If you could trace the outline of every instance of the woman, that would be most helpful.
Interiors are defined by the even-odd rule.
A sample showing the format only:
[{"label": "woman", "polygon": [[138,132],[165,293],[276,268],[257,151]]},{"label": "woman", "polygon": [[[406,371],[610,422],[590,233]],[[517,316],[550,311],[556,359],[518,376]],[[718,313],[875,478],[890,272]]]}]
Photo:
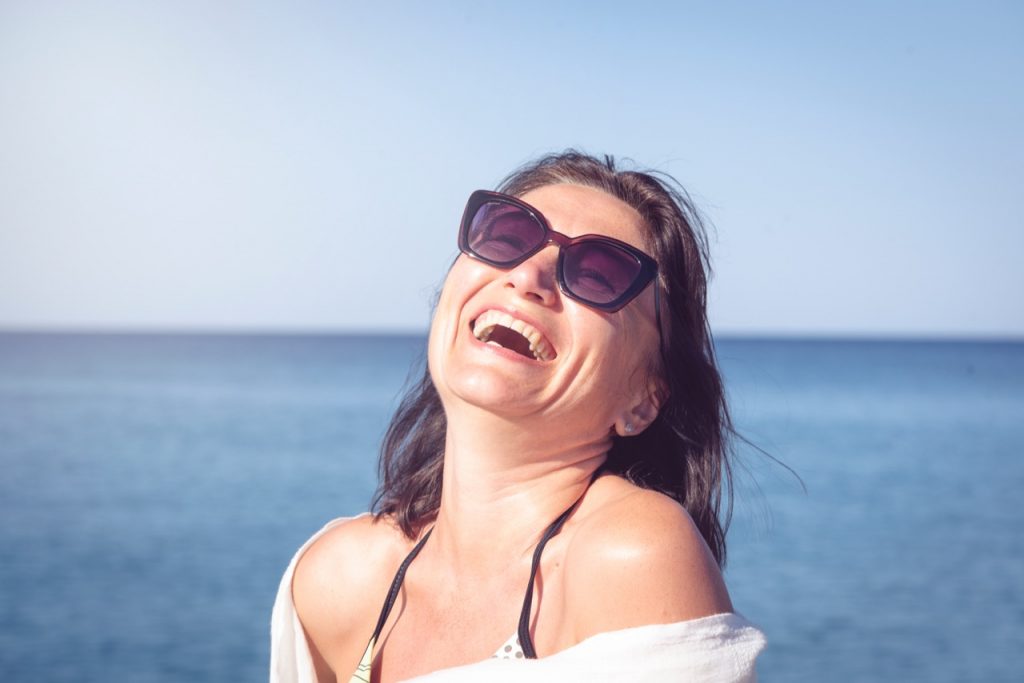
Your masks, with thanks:
[{"label": "woman", "polygon": [[475,192],[466,208],[459,234],[460,255],[449,272],[435,312],[429,340],[427,374],[401,404],[385,439],[374,515],[332,522],[301,549],[282,580],[274,615],[271,680],[400,681],[435,672],[428,681],[559,680],[753,680],[753,660],[764,644],[762,635],[733,611],[719,568],[725,558],[722,488],[730,483],[726,449],[731,427],[706,321],[706,248],[698,217],[683,193],[651,174],[617,171],[611,158],[601,161],[573,151],[540,159],[505,179],[499,193]]}]

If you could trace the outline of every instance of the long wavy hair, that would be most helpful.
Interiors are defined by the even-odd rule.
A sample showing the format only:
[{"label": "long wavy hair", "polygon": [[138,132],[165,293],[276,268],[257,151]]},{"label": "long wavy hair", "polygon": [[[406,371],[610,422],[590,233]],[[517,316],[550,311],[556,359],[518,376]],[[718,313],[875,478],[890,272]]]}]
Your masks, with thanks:
[{"label": "long wavy hair", "polygon": [[[656,420],[638,436],[615,437],[602,471],[614,473],[643,488],[659,491],[679,502],[690,515],[720,566],[726,559],[725,537],[731,515],[732,481],[730,446],[734,433],[707,319],[706,296],[710,267],[706,232],[701,217],[686,191],[668,175],[653,171],[619,170],[612,156],[599,159],[574,150],[539,158],[510,174],[497,188],[503,193],[521,196],[537,188],[558,184],[576,184],[601,190],[633,207],[641,215],[646,231],[646,247],[660,266],[655,286],[661,287],[661,354],[651,362],[652,371],[659,373],[667,393]],[[381,447],[379,467],[380,482],[372,504],[374,514],[392,516],[404,533],[413,538],[436,517],[440,501],[447,417],[427,369],[421,378],[409,388],[391,421]]]}]

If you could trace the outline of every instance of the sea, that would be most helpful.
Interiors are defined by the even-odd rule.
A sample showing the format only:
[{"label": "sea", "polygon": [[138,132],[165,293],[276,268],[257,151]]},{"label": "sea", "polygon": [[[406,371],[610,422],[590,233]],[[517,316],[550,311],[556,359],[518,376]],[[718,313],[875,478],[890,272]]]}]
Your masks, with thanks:
[{"label": "sea", "polygon": [[[0,681],[262,682],[268,675],[270,610],[280,577],[296,548],[328,519],[367,510],[375,488],[378,443],[406,382],[422,372],[423,336],[110,334],[2,333],[0,337]],[[726,577],[736,609],[764,629],[769,643],[757,666],[762,682],[1024,681],[1024,342],[823,340],[722,338],[716,343],[737,427],[734,506]]]}]

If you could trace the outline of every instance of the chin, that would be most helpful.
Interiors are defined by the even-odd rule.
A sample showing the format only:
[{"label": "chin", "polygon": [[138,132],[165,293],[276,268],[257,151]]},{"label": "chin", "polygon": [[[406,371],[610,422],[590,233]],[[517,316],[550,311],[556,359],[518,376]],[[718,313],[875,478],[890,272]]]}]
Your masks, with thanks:
[{"label": "chin", "polygon": [[432,378],[447,412],[458,404],[470,405],[498,415],[512,416],[528,412],[536,408],[538,391],[527,389],[515,378],[492,368],[482,367],[469,367],[445,373],[444,380],[432,372]]}]

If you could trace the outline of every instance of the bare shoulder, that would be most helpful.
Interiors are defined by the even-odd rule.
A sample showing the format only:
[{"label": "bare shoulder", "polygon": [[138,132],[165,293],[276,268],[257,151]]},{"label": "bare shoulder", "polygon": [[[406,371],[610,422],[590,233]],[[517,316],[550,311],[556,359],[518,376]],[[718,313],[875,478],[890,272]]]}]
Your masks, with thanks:
[{"label": "bare shoulder", "polygon": [[297,563],[292,584],[292,594],[297,614],[305,630],[316,660],[322,658],[329,663],[355,666],[370,635],[391,578],[389,571],[398,565],[409,541],[391,522],[364,515],[344,522],[326,531],[309,546]]},{"label": "bare shoulder", "polygon": [[593,508],[582,518],[567,549],[565,568],[567,605],[579,641],[596,633],[649,624],[671,623],[732,611],[732,606],[718,565],[690,516],[676,501],[658,492],[642,489],[616,477],[605,477],[597,483],[603,484]]},{"label": "bare shoulder", "polygon": [[293,583],[293,594],[298,608],[301,598],[311,591],[316,593],[318,601],[331,600],[340,595],[346,602],[354,599],[352,588],[375,580],[391,555],[401,552],[398,546],[400,533],[387,520],[377,520],[369,514],[344,521],[326,531],[309,546],[297,563]]}]

